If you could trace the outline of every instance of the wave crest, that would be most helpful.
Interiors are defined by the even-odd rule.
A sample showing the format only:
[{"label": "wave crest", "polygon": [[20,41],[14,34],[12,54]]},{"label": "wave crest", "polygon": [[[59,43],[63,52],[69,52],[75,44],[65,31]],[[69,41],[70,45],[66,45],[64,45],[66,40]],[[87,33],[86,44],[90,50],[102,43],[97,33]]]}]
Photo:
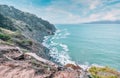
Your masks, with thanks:
[{"label": "wave crest", "polygon": [[49,54],[54,60],[54,61],[63,65],[67,64],[68,63],[76,64],[75,63],[74,61],[71,61],[71,59],[68,53],[69,49],[67,45],[61,42],[62,43],[58,42],[57,41],[64,38],[68,38],[66,37],[70,35],[70,33],[65,29],[61,30],[57,30],[55,34],[56,35],[50,36],[46,36],[43,42],[43,46],[44,45],[48,48],[50,49],[50,53]]}]

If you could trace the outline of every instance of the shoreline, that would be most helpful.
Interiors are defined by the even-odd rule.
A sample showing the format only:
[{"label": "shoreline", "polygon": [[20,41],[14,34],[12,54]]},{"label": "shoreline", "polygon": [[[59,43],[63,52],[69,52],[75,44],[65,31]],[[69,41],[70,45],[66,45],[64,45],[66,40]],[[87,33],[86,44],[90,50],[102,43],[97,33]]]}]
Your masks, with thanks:
[{"label": "shoreline", "polygon": [[[69,59],[69,62],[65,63],[68,64],[66,63],[78,65],[84,69],[84,70],[88,69],[87,70],[91,67],[93,66],[100,67],[105,67],[107,66],[96,64],[94,63],[89,65],[81,64],[77,64],[76,62]],[[43,41],[42,44],[49,49],[51,49],[49,47],[50,45],[46,43],[48,39],[52,36],[53,36],[55,35],[51,35],[49,36],[45,36]],[[55,58],[50,56],[52,59],[51,61],[55,62],[56,59]],[[118,70],[120,73],[120,70],[116,68],[109,66],[108,67]],[[57,31],[61,31],[62,30],[57,29],[55,33],[56,36]],[[60,62],[60,65],[64,66],[66,64],[61,64]],[[58,62],[57,64],[59,64]],[[50,55],[50,54],[49,53],[49,55]]]},{"label": "shoreline", "polygon": [[[63,37],[62,33],[61,35],[60,32],[67,32],[67,30],[66,29],[57,31],[57,30],[53,24],[51,24],[47,21],[43,20],[35,15],[29,13],[23,12],[13,7],[5,5],[0,5],[0,9],[2,10],[0,14],[1,18],[0,23],[0,78],[87,78],[95,76],[93,75],[97,76],[101,75],[104,76],[104,74],[110,75],[113,77],[120,77],[118,72],[113,70],[111,70],[111,68],[106,67],[102,68],[96,67],[91,67],[88,71],[88,67],[85,68],[84,64],[82,69],[82,65],[76,64],[73,60],[73,63],[71,63],[70,57],[67,53],[69,50],[67,45],[60,43],[61,44],[52,42],[55,38],[57,39],[62,38],[66,38],[69,33],[65,33]],[[53,36],[51,35],[56,36],[49,41],[48,42],[50,47],[44,46],[42,43],[43,37],[48,36]],[[59,53],[59,50],[57,50],[57,47],[55,47],[59,45],[62,49],[62,51],[60,51],[64,53]],[[62,64],[61,66],[53,62],[57,62]],[[51,57],[55,60],[48,60],[50,56]],[[54,45],[53,44],[57,45],[52,47],[50,45]],[[57,34],[53,32],[55,32],[56,30]],[[52,52],[50,53],[45,53],[47,52]],[[54,52],[58,51],[57,52],[57,53]],[[101,73],[102,71],[102,75]]]}]

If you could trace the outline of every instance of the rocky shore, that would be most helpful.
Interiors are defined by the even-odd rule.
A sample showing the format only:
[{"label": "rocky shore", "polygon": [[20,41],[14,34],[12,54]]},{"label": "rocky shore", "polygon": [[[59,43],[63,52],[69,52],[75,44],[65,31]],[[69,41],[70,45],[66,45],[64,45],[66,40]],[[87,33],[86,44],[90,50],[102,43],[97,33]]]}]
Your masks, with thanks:
[{"label": "rocky shore", "polygon": [[49,51],[46,47],[42,45],[42,41],[44,38],[44,36],[50,35],[54,35],[54,33],[56,29],[53,25],[46,21],[41,19],[36,16],[35,15],[20,11],[21,10],[16,9],[13,7],[5,5],[0,5],[0,45],[0,78],[55,78],[64,77],[75,78],[79,76],[80,74],[80,72],[78,72],[78,69],[72,70],[66,68],[68,67],[61,67],[58,65],[50,61],[49,60],[49,56],[47,55]]},{"label": "rocky shore", "polygon": [[102,67],[100,68],[96,67],[92,67],[88,69],[84,70],[81,66],[72,64],[67,64],[63,66],[59,66],[59,65],[49,60],[49,54],[48,56],[49,49],[42,45],[42,42],[44,38],[44,36],[53,35],[55,35],[54,34],[56,30],[55,26],[46,21],[41,19],[34,15],[29,13],[23,12],[13,7],[5,5],[0,5],[0,78],[120,78],[120,74],[118,71],[110,69],[111,68]]},{"label": "rocky shore", "polygon": [[[34,53],[23,53],[18,47],[5,45],[1,45],[0,48],[0,55],[1,53],[0,58],[0,78],[69,78],[67,77],[72,78],[80,78],[82,69],[78,66],[76,66],[71,64],[65,65],[67,66],[60,67],[56,64],[48,60],[42,58],[38,56]],[[86,78],[88,77],[84,77],[82,78]]]},{"label": "rocky shore", "polygon": [[70,64],[68,64],[64,66],[60,66],[50,61],[40,57],[41,56],[36,55],[36,53],[26,52],[26,53],[21,51],[21,49],[19,47],[7,45],[0,45],[0,78],[120,78],[120,72],[117,71],[109,68],[107,67],[92,67],[88,69],[85,70],[78,65]]}]

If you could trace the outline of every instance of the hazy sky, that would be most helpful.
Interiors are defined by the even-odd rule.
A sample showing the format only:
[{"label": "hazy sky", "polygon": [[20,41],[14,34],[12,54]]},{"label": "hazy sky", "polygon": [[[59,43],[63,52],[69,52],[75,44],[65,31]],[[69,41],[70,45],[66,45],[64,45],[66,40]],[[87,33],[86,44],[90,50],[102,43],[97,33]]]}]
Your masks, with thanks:
[{"label": "hazy sky", "polygon": [[79,23],[92,21],[103,20],[116,20],[120,19],[120,0],[0,0],[0,4],[4,4],[11,5],[21,10],[35,14],[40,17],[51,22],[52,23],[57,24],[61,24],[68,23],[66,24],[73,23]]}]

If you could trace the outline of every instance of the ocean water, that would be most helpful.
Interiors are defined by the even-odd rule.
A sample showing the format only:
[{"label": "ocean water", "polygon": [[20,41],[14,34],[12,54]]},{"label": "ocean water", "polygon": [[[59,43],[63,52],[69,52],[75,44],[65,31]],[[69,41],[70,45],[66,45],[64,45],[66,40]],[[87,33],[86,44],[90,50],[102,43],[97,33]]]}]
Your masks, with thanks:
[{"label": "ocean water", "polygon": [[49,36],[45,37],[45,39],[43,43],[46,46],[50,49],[50,53],[49,53],[52,58],[57,62],[63,64],[71,63],[75,63],[83,65],[89,66],[94,64],[104,66],[109,66],[114,68],[120,70],[120,25],[118,24],[81,24],[77,25],[56,25],[57,30],[54,36]]}]

